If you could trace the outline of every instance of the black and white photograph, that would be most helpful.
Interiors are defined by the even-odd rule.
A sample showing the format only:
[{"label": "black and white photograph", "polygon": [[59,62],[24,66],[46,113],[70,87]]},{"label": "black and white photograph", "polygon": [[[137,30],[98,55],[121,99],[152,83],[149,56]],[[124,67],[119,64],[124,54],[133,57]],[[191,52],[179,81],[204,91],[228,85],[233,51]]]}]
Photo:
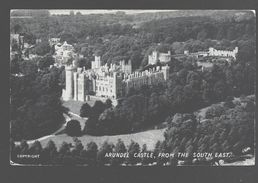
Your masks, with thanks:
[{"label": "black and white photograph", "polygon": [[11,166],[143,166],[161,166],[166,167],[191,166],[255,166],[255,154],[256,69],[256,10],[227,10],[125,9],[10,9],[10,69],[9,78],[10,106],[10,151],[9,158]]}]

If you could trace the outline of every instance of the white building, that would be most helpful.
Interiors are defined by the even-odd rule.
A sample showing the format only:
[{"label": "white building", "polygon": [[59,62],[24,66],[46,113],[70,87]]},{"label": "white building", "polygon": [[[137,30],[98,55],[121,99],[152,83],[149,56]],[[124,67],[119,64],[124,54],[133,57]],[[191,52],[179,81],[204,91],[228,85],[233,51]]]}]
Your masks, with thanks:
[{"label": "white building", "polygon": [[236,56],[238,52],[238,47],[235,47],[235,49],[231,51],[225,50],[217,50],[211,47],[210,49],[209,47],[209,56],[213,56],[224,57],[231,57],[235,59],[236,59]]},{"label": "white building", "polygon": [[55,53],[53,57],[55,58],[55,62],[59,65],[63,65],[66,64],[69,59],[73,60],[75,58],[76,54],[74,51],[74,47],[73,46],[69,44],[65,41],[63,44],[59,43],[56,44],[54,48],[55,48]]},{"label": "white building", "polygon": [[151,55],[148,56],[148,64],[151,65],[157,64],[158,60],[159,61],[162,63],[166,63],[170,61],[171,61],[171,53],[169,50],[168,53],[161,53],[157,51],[153,51]]},{"label": "white building", "polygon": [[209,56],[214,57],[218,57],[233,58],[235,61],[236,59],[236,58],[238,51],[238,47],[235,47],[234,50],[231,51],[227,50],[218,50],[214,48],[210,47],[208,51],[200,51],[193,53],[189,53],[189,51],[187,50],[184,51],[184,54],[187,55],[196,57],[196,58]]},{"label": "white building", "polygon": [[54,45],[56,45],[61,42],[59,41],[62,39],[58,38],[51,38],[47,41],[49,41],[49,45],[52,47]]}]

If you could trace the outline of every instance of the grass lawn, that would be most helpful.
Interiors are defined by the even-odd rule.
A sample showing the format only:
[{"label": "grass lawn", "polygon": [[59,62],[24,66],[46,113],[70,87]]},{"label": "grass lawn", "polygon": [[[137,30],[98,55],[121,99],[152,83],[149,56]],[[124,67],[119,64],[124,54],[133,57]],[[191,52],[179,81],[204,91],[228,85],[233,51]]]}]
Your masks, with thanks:
[{"label": "grass lawn", "polygon": [[[100,148],[104,141],[113,142],[111,143],[116,144],[117,140],[120,138],[125,144],[127,147],[130,143],[132,139],[133,140],[138,143],[142,147],[143,144],[146,144],[149,150],[153,150],[157,141],[160,140],[160,141],[164,140],[164,138],[163,134],[165,130],[166,129],[159,129],[155,130],[150,130],[133,134],[116,135],[112,136],[96,136],[86,135],[77,138],[81,140],[84,147],[90,142],[95,142]],[[63,142],[72,143],[73,145],[73,138],[68,136],[65,134],[61,134],[59,135],[53,136],[40,141],[43,148],[44,147],[45,147],[49,140],[53,140],[59,150],[60,147]]]},{"label": "grass lawn", "polygon": [[93,106],[95,102],[95,100],[92,100],[85,102],[70,100],[68,101],[63,101],[63,106],[69,108],[70,111],[78,115],[80,115],[80,111],[81,107],[84,103],[87,103],[91,106]]},{"label": "grass lawn", "polygon": [[84,102],[80,101],[71,100],[67,101],[63,101],[63,106],[69,108],[70,111],[78,115],[80,115],[80,111],[81,107],[84,103],[88,103],[91,107],[96,103],[94,102],[98,99],[96,99],[92,97],[91,96],[91,100],[89,101]]}]

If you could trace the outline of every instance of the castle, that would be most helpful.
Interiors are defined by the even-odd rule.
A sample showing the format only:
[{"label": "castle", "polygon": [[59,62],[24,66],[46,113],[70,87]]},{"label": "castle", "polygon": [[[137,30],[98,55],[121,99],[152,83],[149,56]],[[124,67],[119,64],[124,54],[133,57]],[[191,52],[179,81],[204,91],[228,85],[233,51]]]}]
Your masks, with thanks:
[{"label": "castle", "polygon": [[168,53],[162,53],[157,51],[153,51],[151,55],[148,55],[148,63],[149,65],[153,65],[157,64],[158,60],[159,61],[162,63],[166,63],[170,61],[171,61],[171,53],[169,50]]},{"label": "castle", "polygon": [[91,69],[87,70],[84,68],[77,68],[75,65],[75,61],[70,65],[65,65],[66,80],[66,84],[65,89],[63,89],[62,97],[66,102],[67,100],[84,101],[82,102],[89,100],[89,96],[104,98],[110,98],[111,100],[115,100],[123,97],[127,95],[131,88],[138,89],[143,85],[150,85],[166,81],[169,76],[169,66],[158,66],[151,69],[139,72],[132,72],[132,66],[130,60],[126,65],[125,61],[121,61],[118,65],[114,64],[110,64],[110,66],[101,64],[101,60],[99,56],[95,56],[95,60],[92,61],[92,65]]}]

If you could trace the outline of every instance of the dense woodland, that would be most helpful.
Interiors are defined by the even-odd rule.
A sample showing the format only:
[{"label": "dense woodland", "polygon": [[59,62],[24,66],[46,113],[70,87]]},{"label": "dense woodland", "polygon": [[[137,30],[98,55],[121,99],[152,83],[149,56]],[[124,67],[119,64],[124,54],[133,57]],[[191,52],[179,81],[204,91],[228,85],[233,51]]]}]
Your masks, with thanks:
[{"label": "dense woodland", "polygon": [[[68,111],[62,106],[61,91],[65,84],[64,68],[48,68],[54,61],[52,57],[53,49],[48,44],[47,39],[51,37],[60,37],[64,41],[74,45],[76,52],[85,55],[83,59],[77,60],[78,66],[85,66],[89,68],[94,54],[100,55],[104,63],[116,63],[121,60],[132,60],[133,69],[146,70],[147,56],[155,49],[166,52],[170,50],[172,54],[181,54],[185,50],[193,52],[207,49],[211,46],[221,49],[232,49],[238,45],[239,51],[236,61],[231,64],[216,64],[210,69],[202,72],[193,58],[177,59],[173,58],[169,64],[170,68],[170,77],[167,83],[151,86],[143,86],[139,91],[131,90],[128,96],[114,107],[109,99],[104,103],[97,101],[93,107],[85,103],[81,110],[81,116],[88,118],[84,130],[68,131],[71,136],[78,136],[84,134],[100,135],[130,133],[142,130],[165,121],[169,123],[168,129],[165,134],[166,140],[160,143],[165,151],[178,151],[207,150],[208,143],[211,151],[217,148],[233,150],[246,144],[253,146],[253,137],[251,131],[253,127],[254,110],[250,110],[240,106],[231,107],[225,106],[219,116],[207,115],[209,122],[199,124],[198,119],[192,115],[187,119],[171,123],[170,119],[177,113],[190,113],[215,103],[228,100],[233,97],[254,94],[255,88],[256,59],[255,48],[255,17],[247,12],[210,12],[205,16],[200,12],[188,12],[194,16],[188,17],[181,11],[176,18],[174,13],[151,15],[127,15],[122,12],[112,15],[86,15],[70,13],[70,15],[49,15],[48,11],[28,12],[12,12],[12,16],[29,16],[33,18],[12,18],[10,24],[12,33],[18,33],[24,36],[25,41],[34,45],[39,38],[43,41],[27,52],[40,56],[31,60],[22,60],[21,51],[17,45],[11,45],[18,54],[10,61],[11,73],[10,79],[11,87],[11,103],[10,107],[11,137],[15,141],[32,139],[53,133],[64,123],[63,113]],[[89,145],[90,151],[83,150],[82,156],[90,156],[94,159],[86,161],[95,161],[97,149],[95,144]],[[49,153],[57,153],[53,143],[49,143],[50,149],[35,147],[47,153],[49,159]],[[117,147],[106,144],[101,150],[106,151]],[[61,152],[70,153],[68,144],[65,144]],[[21,149],[29,149],[23,141]],[[225,130],[225,138],[221,136],[221,130]],[[77,125],[71,124],[72,128],[79,129]],[[238,126],[247,125],[241,130]],[[18,77],[14,74],[21,74],[24,76]],[[210,129],[212,132],[202,133]],[[236,139],[241,136],[246,139]]]}]

